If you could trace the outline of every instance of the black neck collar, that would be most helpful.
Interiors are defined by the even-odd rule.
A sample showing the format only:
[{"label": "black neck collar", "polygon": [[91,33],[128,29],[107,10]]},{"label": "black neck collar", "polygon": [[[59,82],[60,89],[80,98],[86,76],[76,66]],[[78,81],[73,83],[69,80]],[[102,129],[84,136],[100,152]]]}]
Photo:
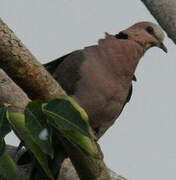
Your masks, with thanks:
[{"label": "black neck collar", "polygon": [[114,36],[118,39],[128,39],[128,35],[122,32],[120,32]]}]

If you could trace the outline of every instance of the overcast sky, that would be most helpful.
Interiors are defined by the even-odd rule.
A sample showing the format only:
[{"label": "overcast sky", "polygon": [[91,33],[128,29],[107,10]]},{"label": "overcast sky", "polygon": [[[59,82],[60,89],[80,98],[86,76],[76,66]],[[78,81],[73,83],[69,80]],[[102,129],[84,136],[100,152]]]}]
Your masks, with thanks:
[{"label": "overcast sky", "polygon": [[[168,54],[164,54],[159,48],[153,48],[147,52],[138,66],[136,74],[138,80],[134,85],[134,90],[132,98],[130,102],[125,108],[121,116],[112,128],[110,128],[100,141],[101,146],[104,153],[106,164],[114,171],[131,180],[176,180],[175,172],[176,164],[176,140],[175,142],[176,116],[175,104],[176,98],[176,84],[175,80],[176,74],[176,51],[175,46],[167,37],[165,43],[168,48]],[[156,22],[142,3],[138,0],[125,0],[121,1],[113,0],[55,0],[50,1],[46,0],[1,0],[0,12],[0,16],[10,27],[38,59],[42,63],[47,62],[74,50],[96,43],[98,39],[104,37],[104,32],[106,32],[114,34],[138,21],[149,21]],[[13,144],[17,141],[11,135],[7,137],[7,142]]]}]

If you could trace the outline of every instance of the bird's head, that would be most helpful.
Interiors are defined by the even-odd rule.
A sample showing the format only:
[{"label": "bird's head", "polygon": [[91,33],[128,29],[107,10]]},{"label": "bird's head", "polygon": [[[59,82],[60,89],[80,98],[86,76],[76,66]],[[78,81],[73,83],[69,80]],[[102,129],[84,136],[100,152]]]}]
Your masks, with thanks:
[{"label": "bird's head", "polygon": [[152,47],[158,47],[162,49],[163,51],[167,53],[167,49],[165,45],[163,43],[165,37],[164,33],[161,28],[157,25],[151,22],[141,22],[137,23],[127,29],[122,31],[117,35],[115,36],[122,36],[126,38],[124,39],[130,39],[135,41],[141,45],[144,49],[145,50],[146,50]]}]

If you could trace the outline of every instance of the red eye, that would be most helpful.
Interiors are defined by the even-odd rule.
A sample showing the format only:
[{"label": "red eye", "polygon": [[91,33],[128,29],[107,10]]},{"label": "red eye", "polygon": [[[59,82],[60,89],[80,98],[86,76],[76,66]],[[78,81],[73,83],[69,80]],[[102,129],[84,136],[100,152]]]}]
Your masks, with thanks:
[{"label": "red eye", "polygon": [[154,31],[153,27],[149,26],[146,28],[146,31],[151,34],[155,33],[154,32]]}]

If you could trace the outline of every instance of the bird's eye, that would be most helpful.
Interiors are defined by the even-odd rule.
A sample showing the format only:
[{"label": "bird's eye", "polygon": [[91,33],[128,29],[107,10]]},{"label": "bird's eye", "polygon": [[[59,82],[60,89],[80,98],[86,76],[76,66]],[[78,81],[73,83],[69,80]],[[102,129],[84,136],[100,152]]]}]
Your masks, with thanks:
[{"label": "bird's eye", "polygon": [[150,34],[154,34],[154,30],[153,27],[149,26],[146,28],[146,31]]}]

